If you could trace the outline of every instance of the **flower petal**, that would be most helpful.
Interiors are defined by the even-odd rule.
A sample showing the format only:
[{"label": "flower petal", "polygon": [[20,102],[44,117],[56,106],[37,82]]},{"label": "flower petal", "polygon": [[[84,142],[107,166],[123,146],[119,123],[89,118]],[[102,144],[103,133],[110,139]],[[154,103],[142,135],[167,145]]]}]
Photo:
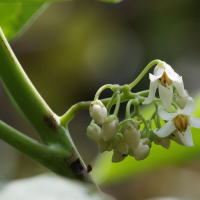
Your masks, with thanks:
[{"label": "flower petal", "polygon": [[[154,76],[155,76],[160,78],[163,74],[164,72],[164,68],[159,68],[155,71]],[[149,75],[150,75],[150,74],[149,73]],[[151,80],[151,79],[150,78],[150,80]]]},{"label": "flower petal", "polygon": [[152,102],[155,96],[155,94],[157,87],[159,83],[157,79],[156,81],[152,82],[150,82],[150,88],[148,98],[142,103],[144,104],[148,104]]},{"label": "flower petal", "polygon": [[164,110],[161,106],[159,106],[158,111],[159,115],[163,120],[167,120],[167,121],[171,120],[177,116],[177,113],[169,113]]},{"label": "flower petal", "polygon": [[184,86],[182,79],[182,77],[181,77],[177,80],[173,80],[173,84],[174,84],[177,90],[179,95],[182,97],[187,97],[187,94],[185,93]]},{"label": "flower petal", "polygon": [[178,132],[181,139],[185,146],[189,147],[194,146],[191,132],[189,125],[188,127],[184,133],[182,133]]},{"label": "flower petal", "polygon": [[200,130],[200,118],[194,117],[195,116],[190,116],[189,121],[189,126],[196,127],[194,128],[199,128]]},{"label": "flower petal", "polygon": [[172,100],[173,94],[173,89],[171,85],[169,89],[165,87],[160,84],[159,85],[159,92],[160,98],[166,110],[166,111],[170,111],[169,110]]},{"label": "flower petal", "polygon": [[170,121],[166,123],[160,130],[156,131],[157,130],[154,131],[156,135],[162,138],[162,137],[166,137],[172,133],[176,128],[173,121]]},{"label": "flower petal", "polygon": [[172,81],[176,81],[181,77],[175,72],[173,71],[175,70],[170,69],[166,69],[165,71],[169,79],[171,79]]},{"label": "flower petal", "polygon": [[179,114],[188,115],[189,116],[193,113],[195,109],[195,105],[194,101],[192,97],[189,97],[187,103],[185,107],[182,111],[179,112]]}]

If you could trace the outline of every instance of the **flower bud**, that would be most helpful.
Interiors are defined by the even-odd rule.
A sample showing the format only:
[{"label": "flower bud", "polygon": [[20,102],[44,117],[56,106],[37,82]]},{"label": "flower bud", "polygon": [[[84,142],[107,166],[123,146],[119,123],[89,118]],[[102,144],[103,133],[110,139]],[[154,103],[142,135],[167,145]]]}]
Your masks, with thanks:
[{"label": "flower bud", "polygon": [[111,151],[112,150],[112,146],[111,142],[107,142],[102,139],[98,142],[98,148],[100,153],[102,153],[106,151]]},{"label": "flower bud", "polygon": [[112,160],[113,164],[114,163],[120,162],[125,159],[126,155],[124,155],[121,153],[115,150],[113,153]]},{"label": "flower bud", "polygon": [[96,123],[102,125],[105,120],[107,116],[107,110],[106,108],[100,100],[96,100],[98,101],[93,101],[90,105],[90,111],[89,109],[90,115],[90,116],[94,119]]},{"label": "flower bud", "polygon": [[125,141],[122,134],[121,133],[117,133],[113,139],[113,142],[112,142],[114,149],[121,153],[122,154],[128,154],[128,146]]},{"label": "flower bud", "polygon": [[136,157],[134,155],[134,151],[130,148],[129,147],[128,155],[132,156],[130,157]]},{"label": "flower bud", "polygon": [[113,138],[116,134],[118,130],[119,121],[117,117],[113,115],[111,115],[107,117],[102,126],[102,139],[103,137],[104,141],[108,141]]},{"label": "flower bud", "polygon": [[171,142],[170,138],[168,137],[164,137],[166,138],[160,138],[160,145],[165,148],[168,149],[169,149]]},{"label": "flower bud", "polygon": [[124,125],[122,131],[124,138],[125,141],[132,150],[135,150],[138,146],[140,141],[141,135],[139,130],[138,129],[137,123],[132,119],[130,120],[128,120]]},{"label": "flower bud", "polygon": [[100,141],[101,139],[101,128],[96,124],[92,124],[88,126],[87,129],[87,137],[92,140],[96,142]]},{"label": "flower bud", "polygon": [[185,93],[188,95],[185,97],[181,97],[178,93],[176,89],[173,95],[173,100],[182,110],[184,108],[188,100],[189,96],[188,92],[185,90]]},{"label": "flower bud", "polygon": [[170,138],[169,137],[161,138],[156,135],[155,134],[154,143],[157,145],[161,145],[163,147],[167,149],[169,149],[171,142]]},{"label": "flower bud", "polygon": [[180,145],[181,145],[185,146],[181,139],[177,130],[178,129],[174,130],[171,134],[171,139],[173,140]]},{"label": "flower bud", "polygon": [[146,138],[142,139],[140,139],[140,142],[137,148],[134,152],[135,159],[138,160],[142,160],[144,159],[149,155],[150,151],[150,147],[149,145],[150,141]]}]

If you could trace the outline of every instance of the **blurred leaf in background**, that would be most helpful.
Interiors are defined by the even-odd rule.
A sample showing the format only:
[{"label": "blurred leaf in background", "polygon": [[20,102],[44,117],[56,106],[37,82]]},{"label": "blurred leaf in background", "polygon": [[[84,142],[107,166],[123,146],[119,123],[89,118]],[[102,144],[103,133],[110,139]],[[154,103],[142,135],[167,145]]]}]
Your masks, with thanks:
[{"label": "blurred leaf in background", "polygon": [[26,27],[30,26],[32,19],[33,21],[41,11],[46,7],[44,4],[45,3],[23,3],[19,2],[17,3],[0,3],[0,25],[7,39],[10,40],[15,37],[18,32],[26,25]]}]

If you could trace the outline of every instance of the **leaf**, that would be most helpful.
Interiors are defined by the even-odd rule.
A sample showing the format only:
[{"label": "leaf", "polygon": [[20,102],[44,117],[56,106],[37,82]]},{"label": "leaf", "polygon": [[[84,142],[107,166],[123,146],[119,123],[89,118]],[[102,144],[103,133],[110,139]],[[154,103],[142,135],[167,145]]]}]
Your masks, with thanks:
[{"label": "leaf", "polygon": [[30,23],[34,17],[35,18],[37,16],[44,6],[41,5],[45,4],[41,2],[39,3],[23,3],[19,2],[17,3],[0,3],[0,25],[5,35],[8,40],[12,39],[20,31],[24,25],[30,25]]},{"label": "leaf", "polygon": [[9,183],[2,188],[0,192],[0,199],[5,199],[26,200],[33,200],[31,199],[44,200],[48,199],[55,200],[63,199],[72,200],[78,199],[85,200],[105,200],[105,199],[109,200],[114,200],[113,198],[106,195],[107,198],[105,198],[101,195],[99,193],[95,193],[93,187],[92,189],[91,185],[83,184],[82,182],[69,179],[53,175],[49,175],[45,174],[47,175],[40,175],[35,177],[19,180],[14,181],[10,183]]},{"label": "leaf", "polygon": [[[99,155],[94,164],[92,174],[97,183],[102,185],[114,183],[130,178],[132,176],[147,172],[147,171],[154,170],[167,165],[177,165],[186,162],[191,159],[200,155],[200,133],[199,129],[193,128],[191,126],[192,133],[193,135],[194,147],[189,148],[184,146],[179,145],[173,141],[171,141],[171,145],[169,149],[165,149],[159,145],[152,143],[152,147],[149,156],[144,160],[140,161],[136,161],[133,157],[129,156],[123,161],[119,163],[112,163],[111,160],[112,156],[112,152],[106,153]],[[200,93],[195,97],[196,107],[194,114],[195,116],[200,118]],[[145,118],[151,117],[149,116],[154,111],[153,107],[149,106],[148,108],[143,109],[143,114]]]}]

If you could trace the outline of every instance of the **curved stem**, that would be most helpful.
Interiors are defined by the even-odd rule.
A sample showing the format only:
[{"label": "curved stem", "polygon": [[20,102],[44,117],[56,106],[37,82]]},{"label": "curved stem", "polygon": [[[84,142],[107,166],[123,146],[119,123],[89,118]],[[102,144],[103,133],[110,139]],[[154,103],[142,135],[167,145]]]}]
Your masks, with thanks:
[{"label": "curved stem", "polygon": [[132,89],[143,77],[151,67],[155,65],[160,63],[162,61],[158,60],[154,60],[150,62],[140,74],[133,82],[129,84],[129,88]]},{"label": "curved stem", "polygon": [[113,115],[115,115],[117,117],[120,105],[120,96],[118,93],[116,98],[117,100],[116,101],[116,105]]},{"label": "curved stem", "polygon": [[106,89],[109,88],[112,90],[113,86],[114,85],[108,84],[106,85],[105,85],[100,88],[99,89],[96,93],[94,100],[94,101],[98,100],[101,93],[102,92]]},{"label": "curved stem", "polygon": [[[132,117],[130,113],[130,107],[133,103],[134,101],[134,105],[135,104],[139,103],[136,101],[138,100],[132,99],[128,101],[126,108],[126,119],[128,119]],[[135,114],[135,109],[134,112]]]}]

